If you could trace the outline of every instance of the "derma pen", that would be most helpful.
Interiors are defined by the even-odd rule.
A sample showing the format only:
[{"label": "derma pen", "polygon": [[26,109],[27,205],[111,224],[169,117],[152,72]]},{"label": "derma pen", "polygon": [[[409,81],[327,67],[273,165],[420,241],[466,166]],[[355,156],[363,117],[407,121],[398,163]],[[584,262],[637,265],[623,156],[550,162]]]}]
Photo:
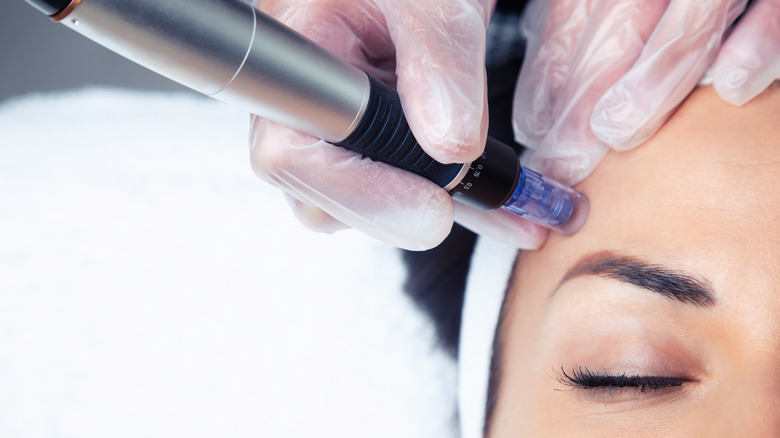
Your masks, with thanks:
[{"label": "derma pen", "polygon": [[397,93],[391,88],[331,54],[314,43],[241,0],[25,0],[51,18],[115,52],[164,76],[202,93],[362,155],[423,176],[447,190],[456,200],[483,210],[503,208],[565,235],[573,234],[581,228],[588,214],[588,200],[584,195],[522,166],[513,148],[488,137],[484,154],[473,163],[442,165],[426,154],[413,137],[404,116]]}]

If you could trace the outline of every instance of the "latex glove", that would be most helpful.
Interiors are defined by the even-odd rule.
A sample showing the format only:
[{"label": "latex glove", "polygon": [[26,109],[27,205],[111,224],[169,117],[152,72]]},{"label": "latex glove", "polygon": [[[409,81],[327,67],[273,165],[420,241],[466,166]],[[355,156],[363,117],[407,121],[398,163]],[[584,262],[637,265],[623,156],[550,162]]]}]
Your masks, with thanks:
[{"label": "latex glove", "polygon": [[[484,65],[486,27],[494,1],[462,0],[341,0],[319,1],[291,0],[263,0],[260,4],[261,9],[371,75],[397,87],[410,127],[423,148],[440,162],[470,162],[482,154],[487,128],[486,83]],[[421,177],[378,163],[259,118],[252,122],[251,155],[254,170],[262,178],[286,192],[299,219],[311,229],[330,232],[348,225],[391,244],[408,249],[427,249],[435,246],[447,236],[453,223],[455,211],[451,197],[442,189]],[[499,234],[506,232],[507,221],[503,213],[479,213],[458,208],[482,233]],[[510,233],[517,246],[538,247],[546,233],[535,225],[520,221],[519,231]],[[488,215],[488,220],[478,220],[479,215]]]},{"label": "latex glove", "polygon": [[756,2],[741,19],[724,44],[711,70],[714,88],[724,100],[736,105],[742,105],[765,90],[772,82],[780,78],[780,0],[761,0]]},{"label": "latex glove", "polygon": [[[518,80],[513,109],[514,128],[518,141],[536,150],[526,159],[525,164],[564,183],[573,184],[582,180],[597,166],[610,147],[619,150],[631,149],[651,137],[696,85],[717,55],[724,35],[746,6],[746,0],[679,0],[657,1],[609,0],[586,1],[578,0],[542,0],[531,3],[523,21],[523,31],[528,39],[526,60]],[[768,45],[777,47],[778,41],[776,35]]]},{"label": "latex glove", "polygon": [[[253,151],[253,166],[259,175],[288,194],[287,198],[297,217],[306,226],[319,232],[333,232],[350,225],[395,246],[408,249],[426,249],[436,246],[448,234],[455,216],[460,224],[474,231],[520,248],[532,249],[540,247],[547,235],[547,230],[505,210],[482,211],[453,201],[449,195],[436,185],[418,176],[399,171],[386,165],[361,158],[355,154],[255,116],[252,122],[252,144],[257,145]],[[340,202],[351,203],[344,207]]]}]

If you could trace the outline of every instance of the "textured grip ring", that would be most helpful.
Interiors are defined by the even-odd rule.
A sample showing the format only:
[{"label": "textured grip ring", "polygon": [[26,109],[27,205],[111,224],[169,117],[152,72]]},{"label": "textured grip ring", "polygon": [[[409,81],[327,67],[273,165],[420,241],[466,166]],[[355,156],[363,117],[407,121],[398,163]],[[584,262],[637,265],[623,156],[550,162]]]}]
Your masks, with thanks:
[{"label": "textured grip ring", "polygon": [[422,176],[442,187],[446,187],[458,176],[463,166],[462,164],[443,164],[436,161],[425,152],[414,137],[404,115],[398,94],[395,90],[369,75],[370,95],[363,118],[355,129],[346,139],[334,144],[367,157]]}]

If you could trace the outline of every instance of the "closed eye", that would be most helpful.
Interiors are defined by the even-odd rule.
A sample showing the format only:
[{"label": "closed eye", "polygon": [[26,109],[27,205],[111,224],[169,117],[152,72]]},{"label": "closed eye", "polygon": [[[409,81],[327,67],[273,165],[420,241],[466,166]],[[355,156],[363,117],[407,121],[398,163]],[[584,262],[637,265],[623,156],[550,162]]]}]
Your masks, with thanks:
[{"label": "closed eye", "polygon": [[669,376],[644,376],[625,373],[621,374],[610,374],[606,372],[594,372],[583,366],[579,366],[567,372],[562,366],[557,378],[558,382],[573,389],[597,391],[606,396],[612,396],[616,393],[628,390],[640,395],[658,391],[668,390],[681,387],[685,383],[692,381],[688,378]]}]

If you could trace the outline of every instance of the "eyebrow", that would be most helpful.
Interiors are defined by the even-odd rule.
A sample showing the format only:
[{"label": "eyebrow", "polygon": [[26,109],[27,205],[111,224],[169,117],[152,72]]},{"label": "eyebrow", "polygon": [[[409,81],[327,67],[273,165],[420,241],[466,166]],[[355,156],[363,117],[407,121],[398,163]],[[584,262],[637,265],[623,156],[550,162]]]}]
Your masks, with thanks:
[{"label": "eyebrow", "polygon": [[633,285],[658,294],[675,301],[700,307],[710,307],[716,304],[715,294],[709,281],[699,275],[695,275],[653,263],[649,263],[636,257],[622,255],[609,251],[602,251],[585,256],[579,260],[563,277],[556,287],[555,292],[566,282],[577,277],[591,275],[614,280]]}]

